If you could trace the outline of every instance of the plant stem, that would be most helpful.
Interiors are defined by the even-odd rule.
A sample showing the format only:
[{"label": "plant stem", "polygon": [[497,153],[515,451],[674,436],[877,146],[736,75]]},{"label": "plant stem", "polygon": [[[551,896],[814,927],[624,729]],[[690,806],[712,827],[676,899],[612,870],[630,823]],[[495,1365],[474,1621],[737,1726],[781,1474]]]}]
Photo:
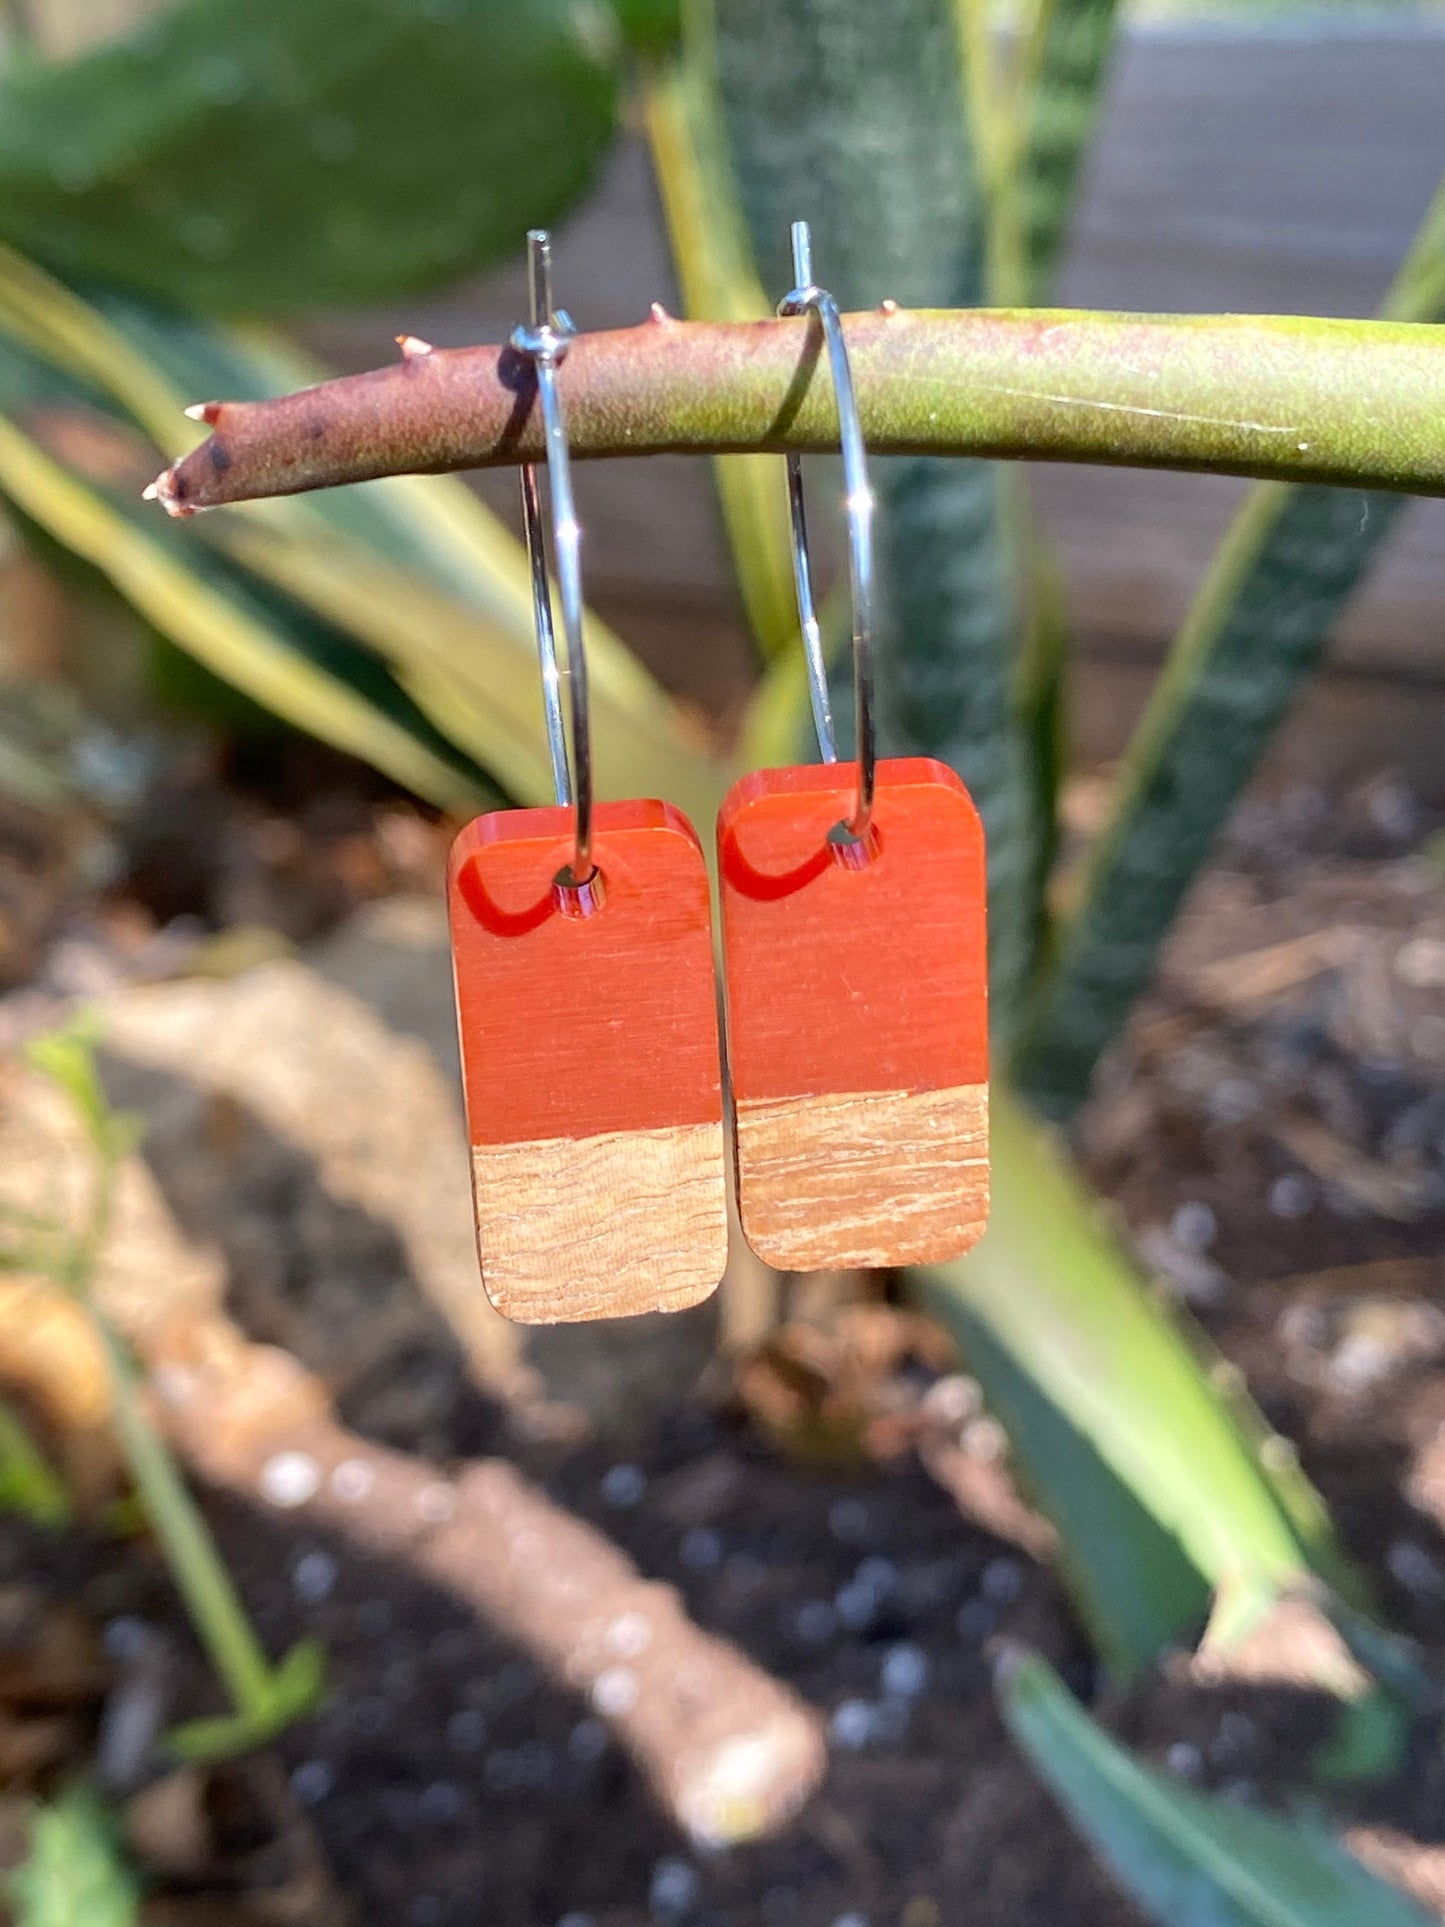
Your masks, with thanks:
[{"label": "plant stem", "polygon": [[89,1311],[104,1348],[109,1371],[117,1430],[149,1523],[156,1533],[200,1639],[240,1715],[260,1716],[269,1704],[270,1667],[204,1521],[167,1448],[145,1414],[139,1394],[139,1377],[124,1345],[92,1298],[95,1271],[112,1220],[118,1164],[115,1150],[98,1141],[95,1184],[87,1222],[73,1256],[72,1287]]},{"label": "plant stem", "polygon": [[[1133,316],[1056,311],[884,310],[845,318],[864,430],[873,452],[995,456],[1219,472],[1427,494],[1445,494],[1445,328],[1392,322],[1240,316]],[[214,435],[161,477],[155,490],[172,513],[401,473],[513,465],[543,459],[532,386],[510,350],[488,346],[410,354],[398,364],[268,401],[206,404]],[[675,452],[775,452],[837,448],[837,408],[807,319],[688,324],[663,316],[634,328],[578,337],[559,371],[572,451],[578,458]]]},{"label": "plant stem", "polygon": [[125,1345],[94,1300],[95,1280],[112,1222],[119,1170],[138,1137],[138,1119],[111,1110],[95,1068],[93,1027],[83,1016],[66,1029],[33,1040],[29,1060],[67,1096],[84,1128],[94,1159],[94,1179],[85,1220],[53,1273],[88,1312],[106,1360],[116,1428],[150,1526],[157,1535],[196,1632],[233,1703],[234,1715],[186,1729],[172,1739],[192,1759],[223,1757],[276,1729],[313,1701],[321,1683],[320,1651],[303,1643],[273,1672],[202,1516],[171,1455],[143,1407],[140,1378]]},{"label": "plant stem", "polygon": [[198,1635],[240,1715],[249,1719],[263,1716],[270,1702],[271,1669],[209,1532],[173,1460],[141,1407],[138,1377],[122,1343],[101,1313],[93,1312],[110,1367],[116,1424],[148,1521],[158,1537]]}]

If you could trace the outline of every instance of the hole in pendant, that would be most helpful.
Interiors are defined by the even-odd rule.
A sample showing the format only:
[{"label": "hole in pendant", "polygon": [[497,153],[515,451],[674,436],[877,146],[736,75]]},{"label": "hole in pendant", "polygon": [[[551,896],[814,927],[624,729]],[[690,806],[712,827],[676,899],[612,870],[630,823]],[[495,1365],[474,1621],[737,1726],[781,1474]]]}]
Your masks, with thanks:
[{"label": "hole in pendant", "polygon": [[601,871],[594,867],[588,877],[580,883],[576,880],[571,866],[564,866],[553,879],[553,899],[559,914],[576,918],[585,918],[595,915],[603,908],[605,901],[605,886]]},{"label": "hole in pendant", "polygon": [[854,870],[866,868],[878,855],[879,843],[876,827],[871,823],[862,836],[855,836],[844,821],[839,821],[827,832],[827,841],[834,862],[844,868]]}]

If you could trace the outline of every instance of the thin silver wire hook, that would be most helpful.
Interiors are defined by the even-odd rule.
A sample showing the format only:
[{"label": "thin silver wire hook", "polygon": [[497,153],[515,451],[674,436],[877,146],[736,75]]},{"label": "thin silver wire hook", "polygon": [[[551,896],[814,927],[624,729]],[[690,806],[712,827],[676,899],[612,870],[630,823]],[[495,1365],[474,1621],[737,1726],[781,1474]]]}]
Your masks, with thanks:
[{"label": "thin silver wire hook", "polygon": [[[872,821],[876,778],[876,731],[873,678],[874,574],[872,527],[874,499],[868,479],[866,450],[839,312],[833,297],[812,281],[810,224],[799,220],[790,227],[795,285],[778,306],[779,316],[816,313],[822,328],[838,408],[848,534],[858,773],[856,808],[845,827],[852,838],[864,838]],[[839,761],[821,634],[813,595],[800,457],[792,451],[786,456],[795,583],[816,733],[824,763]]]},{"label": "thin silver wire hook", "polygon": [[[566,312],[552,309],[550,236],[540,229],[528,232],[529,326],[514,329],[510,346],[533,361],[544,429],[554,552],[566,646],[566,669],[559,666],[536,466],[521,467],[522,510],[529,556],[548,745],[556,801],[575,811],[575,854],[571,869],[571,882],[581,885],[591,879],[592,779],[587,671],[583,635],[583,605],[580,569],[581,530],[575,509],[565,425],[555,374],[576,331]],[[570,760],[560,684],[568,683],[571,718],[571,756]]]}]

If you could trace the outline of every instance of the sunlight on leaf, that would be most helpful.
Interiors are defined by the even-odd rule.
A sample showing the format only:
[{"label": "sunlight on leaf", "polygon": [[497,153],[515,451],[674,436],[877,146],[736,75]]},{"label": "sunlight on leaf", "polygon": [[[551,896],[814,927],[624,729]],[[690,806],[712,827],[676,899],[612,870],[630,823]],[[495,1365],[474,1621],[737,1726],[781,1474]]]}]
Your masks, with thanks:
[{"label": "sunlight on leaf", "polygon": [[1151,1295],[1055,1145],[996,1083],[991,1098],[993,1205],[989,1231],[965,1260],[917,1275],[922,1298],[952,1330],[1009,1438],[1030,1492],[1059,1532],[1067,1575],[1101,1650],[1120,1677],[1134,1676],[1201,1629],[1215,1593],[1223,1589],[1247,1617],[1311,1571],[1362,1604],[1359,1585],[1336,1548],[1323,1508],[1277,1490],[1260,1447],[1262,1419],[1246,1427],[1212,1379],[1201,1339],[1191,1344],[1173,1315]]},{"label": "sunlight on leaf", "polygon": [[1247,1807],[1202,1794],[1133,1758],[1085,1713],[1042,1659],[1015,1652],[999,1668],[999,1702],[1012,1734],[1072,1821],[1150,1918],[1164,1927],[1359,1927],[1426,1927],[1429,1916],[1354,1859],[1321,1826],[1283,1821]]},{"label": "sunlight on leaf", "polygon": [[141,289],[162,299],[212,312],[286,311],[325,303],[368,302],[454,277],[509,252],[521,231],[559,216],[588,185],[614,132],[623,38],[604,9],[583,11],[564,0],[472,0],[464,7],[422,10],[405,0],[187,0],[158,14],[131,35],[65,62],[9,61],[0,75],[0,232],[62,273]]},{"label": "sunlight on leaf", "polygon": [[[688,13],[685,52],[674,64],[651,75],[645,94],[646,124],[686,314],[693,318],[742,321],[768,316],[774,308],[758,281],[745,226],[730,177],[724,136],[711,86],[711,33],[701,0],[695,0]],[[738,455],[715,457],[713,467],[729,543],[752,632],[765,661],[798,651],[798,635],[784,470],[775,457]]]}]

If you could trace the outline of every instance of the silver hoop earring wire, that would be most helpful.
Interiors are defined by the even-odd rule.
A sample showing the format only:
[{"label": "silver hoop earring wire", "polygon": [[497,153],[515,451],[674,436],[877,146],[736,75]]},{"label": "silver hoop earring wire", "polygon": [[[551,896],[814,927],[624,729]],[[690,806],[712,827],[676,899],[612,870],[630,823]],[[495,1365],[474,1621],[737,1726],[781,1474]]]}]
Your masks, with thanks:
[{"label": "silver hoop earring wire", "polygon": [[[532,464],[521,468],[521,498],[529,556],[549,755],[557,804],[572,807],[575,817],[575,847],[570,882],[585,885],[594,873],[591,850],[593,796],[588,693],[580,567],[581,531],[575,508],[565,421],[555,375],[576,332],[568,315],[552,307],[550,240],[546,231],[528,232],[529,325],[514,330],[509,345],[533,363],[546,447],[552,539],[566,648],[566,669],[559,667],[537,471]],[[565,678],[570,699],[571,756],[561,697],[561,683]]]},{"label": "silver hoop earring wire", "polygon": [[[838,408],[848,542],[858,773],[855,811],[845,827],[850,838],[866,837],[873,813],[876,773],[876,732],[873,677],[874,577],[872,530],[874,499],[868,477],[866,451],[839,311],[833,297],[812,281],[810,225],[800,220],[792,224],[791,233],[795,285],[778,306],[779,316],[816,315],[821,327]],[[799,455],[791,452],[786,456],[795,583],[815,727],[823,762],[831,764],[839,760],[820,629],[814,601]]]}]

